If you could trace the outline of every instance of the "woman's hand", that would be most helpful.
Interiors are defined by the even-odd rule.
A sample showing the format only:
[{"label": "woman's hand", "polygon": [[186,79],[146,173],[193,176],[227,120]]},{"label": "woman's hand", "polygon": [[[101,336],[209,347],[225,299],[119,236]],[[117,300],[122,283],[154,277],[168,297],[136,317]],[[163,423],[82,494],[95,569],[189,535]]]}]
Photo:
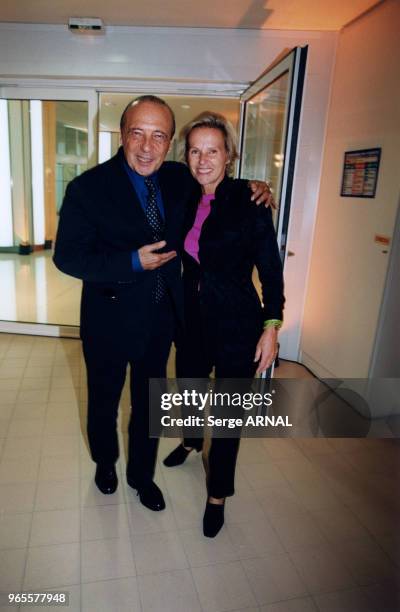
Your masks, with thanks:
[{"label": "woman's hand", "polygon": [[250,188],[253,193],[251,197],[251,200],[256,202],[257,205],[264,203],[265,207],[271,206],[275,210],[277,207],[272,194],[270,184],[267,182],[255,180],[250,180],[249,183]]},{"label": "woman's hand", "polygon": [[256,373],[258,374],[263,372],[271,366],[278,352],[278,345],[277,341],[278,335],[278,331],[275,327],[271,326],[264,330],[257,344],[254,361],[255,362],[259,361]]}]

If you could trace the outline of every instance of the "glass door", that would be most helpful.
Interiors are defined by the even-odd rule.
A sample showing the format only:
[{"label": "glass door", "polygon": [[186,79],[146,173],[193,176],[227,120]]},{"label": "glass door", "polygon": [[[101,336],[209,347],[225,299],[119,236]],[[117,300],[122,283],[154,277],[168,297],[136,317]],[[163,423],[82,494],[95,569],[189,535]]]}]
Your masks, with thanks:
[{"label": "glass door", "polygon": [[239,176],[248,179],[255,178],[270,181],[278,207],[274,214],[274,221],[283,262],[285,257],[293,179],[303,87],[307,53],[307,48],[296,47],[290,53],[257,79],[241,96],[241,131],[240,136],[241,154],[239,166]]},{"label": "glass door", "polygon": [[97,93],[84,90],[52,90],[14,87],[0,89],[0,149],[1,153],[0,206],[1,217],[4,221],[0,235],[0,292],[5,298],[0,304],[0,331],[19,331],[22,325],[26,333],[38,333],[41,325],[44,335],[60,335],[61,328],[76,327],[73,333],[78,334],[80,281],[64,275],[56,269],[52,261],[52,249],[57,229],[59,212],[67,183],[96,162],[96,141]]}]

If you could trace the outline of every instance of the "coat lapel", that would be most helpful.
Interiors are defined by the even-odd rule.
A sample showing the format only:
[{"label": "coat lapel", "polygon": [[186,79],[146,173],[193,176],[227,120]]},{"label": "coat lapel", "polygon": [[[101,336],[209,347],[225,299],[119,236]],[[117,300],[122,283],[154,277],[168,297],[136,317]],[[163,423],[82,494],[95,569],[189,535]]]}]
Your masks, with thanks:
[{"label": "coat lapel", "polygon": [[135,190],[127,174],[123,165],[123,152],[121,148],[112,160],[113,164],[110,167],[109,185],[110,193],[114,206],[114,214],[118,215],[122,223],[126,224],[142,244],[148,244],[152,242],[152,233],[141,205]]}]

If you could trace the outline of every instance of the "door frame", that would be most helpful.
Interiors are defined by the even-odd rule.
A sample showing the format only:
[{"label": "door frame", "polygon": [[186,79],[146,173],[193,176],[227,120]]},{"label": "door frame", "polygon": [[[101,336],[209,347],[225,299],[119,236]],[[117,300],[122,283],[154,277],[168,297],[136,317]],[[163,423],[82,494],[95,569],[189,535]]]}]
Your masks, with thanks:
[{"label": "door frame", "polygon": [[283,265],[285,260],[294,175],[301,110],[308,50],[308,46],[294,48],[285,56],[259,76],[243,93],[240,98],[240,132],[239,137],[240,157],[238,171],[239,177],[242,170],[242,160],[244,152],[244,141],[247,116],[246,111],[247,105],[255,96],[285,73],[289,73],[288,106],[283,143],[284,159],[283,169],[281,177],[281,185],[277,229],[277,239]]},{"label": "door frame", "polygon": [[0,88],[0,98],[11,100],[37,100],[60,101],[80,101],[88,103],[88,166],[91,167],[97,164],[97,135],[98,127],[97,123],[98,113],[98,92],[93,89],[80,89],[60,87],[33,87],[27,86],[21,87],[5,86]]}]

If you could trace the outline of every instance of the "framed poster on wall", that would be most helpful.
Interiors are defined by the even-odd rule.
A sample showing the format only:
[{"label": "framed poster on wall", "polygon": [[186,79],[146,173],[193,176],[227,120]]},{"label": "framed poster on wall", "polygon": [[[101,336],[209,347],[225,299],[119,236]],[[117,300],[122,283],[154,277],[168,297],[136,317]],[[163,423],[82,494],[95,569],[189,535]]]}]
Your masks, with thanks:
[{"label": "framed poster on wall", "polygon": [[342,182],[340,196],[345,197],[375,198],[381,153],[381,148],[373,148],[364,150],[350,151],[345,152]]}]

